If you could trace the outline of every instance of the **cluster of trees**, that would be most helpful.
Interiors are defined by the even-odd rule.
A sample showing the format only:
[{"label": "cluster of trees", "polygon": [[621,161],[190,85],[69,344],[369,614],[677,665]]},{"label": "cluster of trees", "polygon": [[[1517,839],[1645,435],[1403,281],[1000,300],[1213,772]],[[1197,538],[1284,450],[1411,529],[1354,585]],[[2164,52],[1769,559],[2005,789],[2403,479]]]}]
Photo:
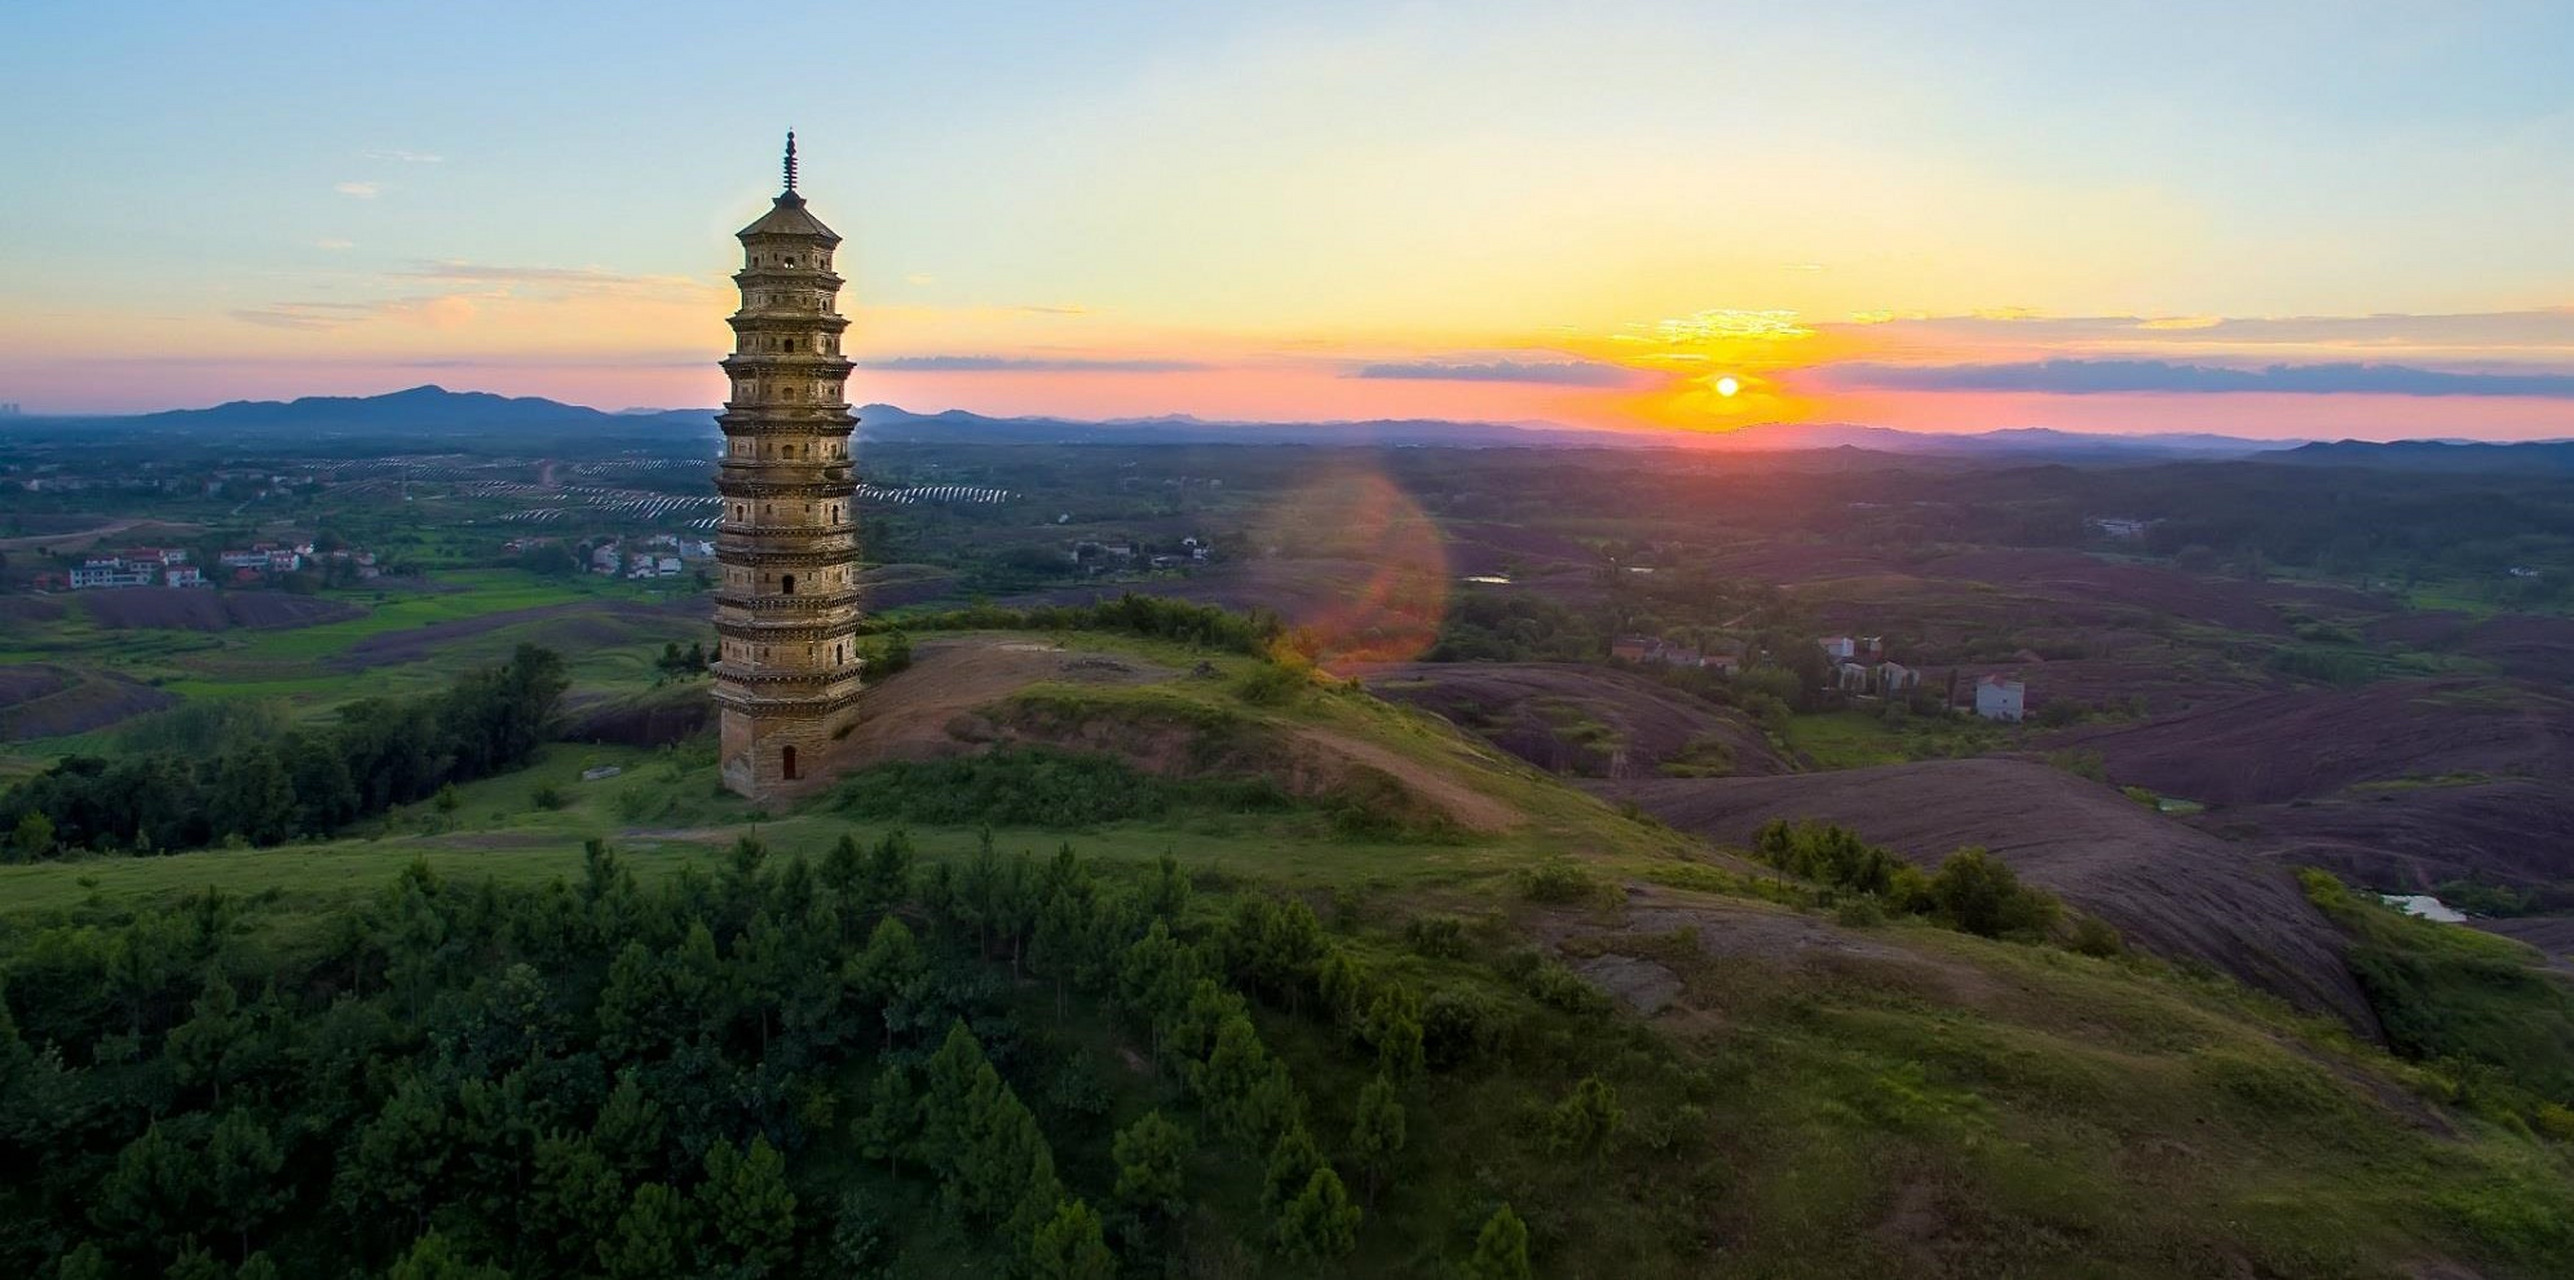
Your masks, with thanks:
[{"label": "cluster of trees", "polygon": [[407,699],[368,699],[345,706],[328,726],[283,728],[273,735],[235,741],[212,753],[164,749],[125,752],[113,758],[73,755],[0,796],[0,830],[10,831],[10,856],[25,860],[76,849],[147,852],[190,849],[235,839],[260,846],[335,831],[351,821],[429,797],[454,782],[483,778],[523,766],[551,735],[566,682],[561,657],[550,650],[522,645],[506,664],[469,673],[442,693]]},{"label": "cluster of trees", "polygon": [[2062,915],[2061,904],[2046,891],[2021,884],[2011,866],[1980,847],[1961,848],[1947,857],[1936,872],[1928,874],[1884,848],[1867,843],[1848,828],[1822,822],[1773,820],[1757,831],[1751,850],[1757,858],[1790,873],[1872,901],[1900,913],[1935,917],[1957,929],[1984,936],[2044,939]]},{"label": "cluster of trees", "polygon": [[[1109,878],[1065,849],[1046,862],[994,852],[922,869],[901,834],[779,862],[744,839],[712,875],[688,867],[648,888],[610,847],[592,841],[579,879],[527,890],[448,883],[417,862],[365,907],[286,944],[242,902],[210,890],[166,911],[20,931],[0,940],[0,1273],[50,1277],[169,1276],[209,1280],[312,1274],[521,1278],[883,1275],[910,1239],[947,1230],[987,1269],[1044,1277],[1115,1277],[1120,1255],[1156,1255],[1206,1201],[1202,1152],[1261,1169],[1257,1236],[1284,1259],[1317,1265],[1351,1251],[1370,1202],[1401,1166],[1426,1074],[1457,1058],[1417,991],[1348,951],[1301,902],[1245,897],[1211,912],[1169,858],[1141,877]],[[1170,1090],[1102,1143],[1111,1159],[1059,1160],[1047,1129],[1078,1131],[1105,1108],[1036,1006],[1125,1027]],[[1259,1021],[1325,1018],[1368,1065],[1344,1126],[1325,1128]],[[1613,1088],[1589,1078],[1546,1115],[1548,1151],[1597,1157],[1623,1120]],[[1465,1263],[1469,1275],[1528,1277],[1529,1228],[1505,1204],[1487,1218]],[[880,1161],[888,1176],[800,1159],[818,1148]],[[939,1213],[902,1211],[934,1194]]]},{"label": "cluster of trees", "polygon": [[709,664],[708,651],[702,641],[692,641],[684,650],[675,640],[667,643],[654,663],[663,680],[688,679],[704,674]]}]

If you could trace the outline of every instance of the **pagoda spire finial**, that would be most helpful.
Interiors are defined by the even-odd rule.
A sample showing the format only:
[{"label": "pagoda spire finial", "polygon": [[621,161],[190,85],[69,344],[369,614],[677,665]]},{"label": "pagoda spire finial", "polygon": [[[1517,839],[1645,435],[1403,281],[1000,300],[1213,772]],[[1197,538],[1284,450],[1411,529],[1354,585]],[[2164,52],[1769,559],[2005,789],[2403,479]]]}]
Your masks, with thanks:
[{"label": "pagoda spire finial", "polygon": [[787,193],[795,193],[797,183],[797,162],[794,131],[787,132],[783,166],[784,172],[784,186]]}]

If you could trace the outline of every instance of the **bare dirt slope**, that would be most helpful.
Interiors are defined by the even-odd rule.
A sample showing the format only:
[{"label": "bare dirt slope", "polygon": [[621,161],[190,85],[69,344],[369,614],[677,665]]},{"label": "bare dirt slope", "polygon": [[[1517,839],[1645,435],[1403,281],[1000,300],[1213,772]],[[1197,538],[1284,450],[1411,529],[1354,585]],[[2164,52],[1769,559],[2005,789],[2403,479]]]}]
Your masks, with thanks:
[{"label": "bare dirt slope", "polygon": [[2485,680],[2444,679],[2384,682],[2350,690],[2300,690],[2255,695],[2159,716],[2145,723],[2073,730],[2052,738],[2049,744],[2098,750],[2112,779],[2207,804],[2264,804],[2324,796],[2358,783],[2432,778],[2452,774],[2574,776],[2574,702]]},{"label": "bare dirt slope", "polygon": [[175,705],[180,699],[174,694],[109,673],[77,670],[51,664],[25,664],[0,670],[0,741],[15,741],[81,733],[110,726],[132,717]]},{"label": "bare dirt slope", "polygon": [[2574,796],[2558,777],[2518,777],[2466,783],[2357,789],[2320,800],[2224,809],[2192,819],[2193,824],[2266,844],[2270,857],[2295,865],[2320,865],[2357,883],[2381,890],[2428,890],[2443,881],[2460,878],[2532,886],[2574,883]]},{"label": "bare dirt slope", "polygon": [[1768,775],[1789,771],[1761,733],[1736,713],[1635,674],[1572,663],[1403,663],[1370,667],[1360,674],[1364,685],[1378,697],[1427,709],[1543,769],[1586,777],[1649,779],[1696,740],[1721,742],[1736,775]]},{"label": "bare dirt slope", "polygon": [[971,727],[977,711],[1029,685],[1049,681],[1120,684],[1150,683],[1178,677],[1178,671],[1130,657],[1098,655],[1058,648],[1032,634],[1025,637],[961,636],[925,640],[916,645],[911,667],[870,687],[863,696],[857,725],[835,750],[832,767],[841,773],[892,760],[932,759],[978,752],[992,741],[988,733]]},{"label": "bare dirt slope", "polygon": [[2107,788],[2027,760],[1973,759],[1764,778],[1656,780],[1619,788],[1619,793],[1674,826],[1740,845],[1768,820],[1811,818],[1837,822],[1928,867],[1962,845],[1983,845],[2010,862],[2024,877],[2117,927],[2133,945],[2169,958],[2204,962],[2305,1008],[2332,1013],[2374,1034],[2374,1017],[2343,963],[2341,934],[2304,899],[2288,868],[2160,816]]}]

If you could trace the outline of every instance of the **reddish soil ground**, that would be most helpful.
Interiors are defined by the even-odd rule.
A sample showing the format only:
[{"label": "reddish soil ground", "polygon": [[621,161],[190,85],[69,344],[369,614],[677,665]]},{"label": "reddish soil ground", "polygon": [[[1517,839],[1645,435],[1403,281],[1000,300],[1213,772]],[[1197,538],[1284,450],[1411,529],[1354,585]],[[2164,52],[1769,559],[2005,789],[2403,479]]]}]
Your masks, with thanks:
[{"label": "reddish soil ground", "polygon": [[29,595],[0,597],[0,622],[37,623],[56,621],[64,617],[66,602],[58,597]]},{"label": "reddish soil ground", "polygon": [[96,623],[109,628],[152,628],[214,631],[234,628],[277,629],[309,626],[363,616],[364,610],[348,603],[272,591],[253,592],[161,587],[141,587],[83,593],[79,601]]},{"label": "reddish soil ground", "polygon": [[1927,867],[1963,845],[1982,845],[2008,861],[2023,877],[2117,927],[2131,944],[2168,958],[2204,962],[2305,1008],[2333,1013],[2374,1034],[2374,1018],[2343,963],[2341,934],[2304,897],[2287,867],[2246,856],[2240,848],[2156,814],[2112,790],[2034,762],[1979,758],[1763,778],[1658,780],[1617,787],[1616,793],[1673,825],[1739,846],[1771,818],[1813,818],[1841,823]]},{"label": "reddish soil ground", "polygon": [[15,741],[87,732],[178,703],[178,696],[120,677],[102,673],[74,671],[44,663],[0,669],[0,740]]},{"label": "reddish soil ground", "polygon": [[2207,804],[2262,804],[2323,797],[2356,783],[2457,774],[2574,776],[2574,701],[2470,678],[2380,683],[2350,690],[2302,690],[2261,694],[2207,705],[2133,725],[2076,729],[2054,736],[2048,745],[2098,750],[2112,780]]},{"label": "reddish soil ground", "polygon": [[2574,798],[2557,778],[2511,778],[2476,784],[2354,790],[2329,799],[2223,809],[2191,821],[2230,837],[2266,843],[2268,855],[2289,865],[2319,865],[2376,890],[2427,890],[2445,879],[2472,878],[2530,885],[2574,883]]},{"label": "reddish soil ground", "polygon": [[[1583,777],[1648,778],[1702,735],[1723,743],[1732,754],[1734,775],[1764,775],[1787,771],[1762,734],[1735,712],[1631,673],[1584,665],[1541,663],[1407,663],[1370,667],[1361,674],[1364,684],[1377,696],[1427,709],[1544,769]],[[1611,737],[1586,742],[1576,726],[1583,721],[1606,728]]]},{"label": "reddish soil ground", "polygon": [[869,687],[861,698],[858,723],[834,751],[833,772],[848,772],[891,760],[921,760],[968,754],[984,749],[994,738],[987,726],[978,726],[976,712],[1031,684],[1052,681],[1117,684],[1153,683],[1180,675],[1168,668],[1126,657],[1111,658],[1056,648],[1034,635],[1024,638],[972,636],[931,639],[916,644],[912,666]]}]

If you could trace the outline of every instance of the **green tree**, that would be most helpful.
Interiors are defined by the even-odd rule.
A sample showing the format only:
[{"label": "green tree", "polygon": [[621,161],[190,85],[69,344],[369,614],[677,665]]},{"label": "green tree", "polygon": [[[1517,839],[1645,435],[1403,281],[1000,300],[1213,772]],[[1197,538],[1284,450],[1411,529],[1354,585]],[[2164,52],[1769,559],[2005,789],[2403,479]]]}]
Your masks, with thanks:
[{"label": "green tree", "polygon": [[178,1255],[162,1273],[163,1280],[232,1280],[227,1270],[210,1251],[192,1244]]},{"label": "green tree", "polygon": [[868,1110],[853,1123],[853,1135],[868,1158],[886,1160],[889,1172],[901,1156],[911,1149],[921,1130],[923,1103],[914,1089],[910,1071],[899,1062],[887,1062],[879,1072],[871,1086]]},{"label": "green tree", "polygon": [[226,1113],[214,1126],[206,1147],[205,1171],[208,1195],[219,1221],[233,1230],[237,1246],[236,1261],[248,1259],[250,1233],[289,1203],[292,1189],[279,1178],[285,1153],[249,1111],[238,1109]]},{"label": "green tree", "polygon": [[296,811],[296,798],[288,772],[274,747],[261,742],[235,750],[220,761],[209,800],[209,822],[218,834],[237,834],[257,845],[273,844],[290,835]]},{"label": "green tree", "polygon": [[41,859],[53,853],[56,830],[54,823],[42,812],[31,809],[20,816],[11,836],[9,846],[14,860],[24,862]]},{"label": "green tree", "polygon": [[1425,1063],[1424,1036],[1418,994],[1407,985],[1395,984],[1382,989],[1370,1002],[1362,1022],[1362,1037],[1377,1050],[1378,1073],[1399,1084],[1408,1082],[1420,1075]]},{"label": "green tree", "polygon": [[1275,1217],[1306,1188],[1316,1170],[1330,1167],[1304,1124],[1296,1123],[1283,1128],[1271,1149],[1267,1159],[1261,1201],[1263,1211]]},{"label": "green tree", "polygon": [[1305,1188],[1285,1205],[1275,1221],[1273,1239],[1280,1253],[1292,1262],[1319,1267],[1346,1255],[1353,1246],[1362,1211],[1350,1202],[1344,1186],[1335,1171],[1327,1167],[1315,1170]]},{"label": "green tree", "polygon": [[523,1230],[564,1273],[579,1273],[595,1258],[599,1230],[613,1222],[629,1200],[624,1181],[587,1135],[559,1133],[539,1137],[532,1152],[533,1178],[524,1206]]},{"label": "green tree", "polygon": [[710,1273],[720,1266],[743,1280],[757,1280],[777,1273],[792,1256],[796,1200],[786,1183],[784,1160],[762,1135],[743,1152],[721,1141],[709,1148],[705,1162],[706,1178],[697,1191],[699,1219],[706,1224],[708,1254],[700,1261]]},{"label": "green tree", "polygon": [[92,1221],[126,1252],[168,1255],[204,1220],[202,1171],[185,1144],[171,1135],[172,1122],[155,1122],[120,1151],[114,1167],[99,1184],[89,1206]]},{"label": "green tree", "polygon": [[509,1280],[508,1273],[501,1268],[474,1263],[441,1232],[431,1231],[415,1240],[411,1247],[389,1270],[386,1280]]},{"label": "green tree", "polygon": [[1171,1218],[1187,1207],[1185,1167],[1193,1145],[1189,1133],[1156,1110],[1148,1113],[1116,1134],[1111,1148],[1118,1172],[1114,1193],[1119,1204],[1140,1215]]},{"label": "green tree", "polygon": [[884,1049],[891,1051],[898,1032],[912,1028],[920,1011],[929,969],[927,960],[912,931],[899,919],[889,915],[881,918],[870,936],[866,949],[849,963],[846,982],[862,1002],[877,1010],[882,1027]]},{"label": "green tree", "polygon": [[1381,1180],[1406,1145],[1406,1114],[1393,1081],[1381,1075],[1362,1088],[1358,1097],[1350,1140],[1350,1150],[1364,1173],[1371,1208]]},{"label": "green tree", "polygon": [[1615,1088],[1595,1074],[1583,1078],[1568,1096],[1549,1115],[1549,1149],[1559,1154],[1594,1154],[1601,1150],[1623,1122],[1623,1112],[1620,1108]]},{"label": "green tree", "polygon": [[1118,1273],[1117,1260],[1104,1241],[1100,1218],[1082,1200],[1072,1199],[1058,1203],[1051,1217],[1040,1223],[1030,1235],[1027,1273],[1035,1280],[1115,1280]]},{"label": "green tree", "polygon": [[1930,895],[1939,908],[1959,929],[1989,937],[2042,932],[2053,925],[2060,909],[2051,895],[2021,886],[2012,867],[1980,847],[1961,848],[1944,861],[1930,883]]},{"label": "green tree", "polygon": [[675,1191],[659,1182],[639,1185],[613,1228],[597,1245],[599,1261],[609,1280],[658,1280],[683,1274],[690,1264],[696,1232],[685,1200]]},{"label": "green tree", "polygon": [[1506,1202],[1494,1212],[1479,1232],[1475,1249],[1464,1268],[1467,1280],[1532,1280],[1527,1226]]},{"label": "green tree", "polygon": [[107,1280],[111,1274],[104,1254],[96,1242],[86,1242],[58,1258],[53,1274],[53,1280]]},{"label": "green tree", "polygon": [[271,1257],[265,1251],[253,1253],[246,1258],[235,1273],[234,1280],[282,1280],[282,1273]]},{"label": "green tree", "polygon": [[229,981],[219,972],[209,973],[201,992],[192,1005],[190,1019],[171,1031],[164,1050],[182,1087],[209,1087],[214,1106],[221,1107],[223,1088],[248,1030],[239,1012],[237,996]]}]

